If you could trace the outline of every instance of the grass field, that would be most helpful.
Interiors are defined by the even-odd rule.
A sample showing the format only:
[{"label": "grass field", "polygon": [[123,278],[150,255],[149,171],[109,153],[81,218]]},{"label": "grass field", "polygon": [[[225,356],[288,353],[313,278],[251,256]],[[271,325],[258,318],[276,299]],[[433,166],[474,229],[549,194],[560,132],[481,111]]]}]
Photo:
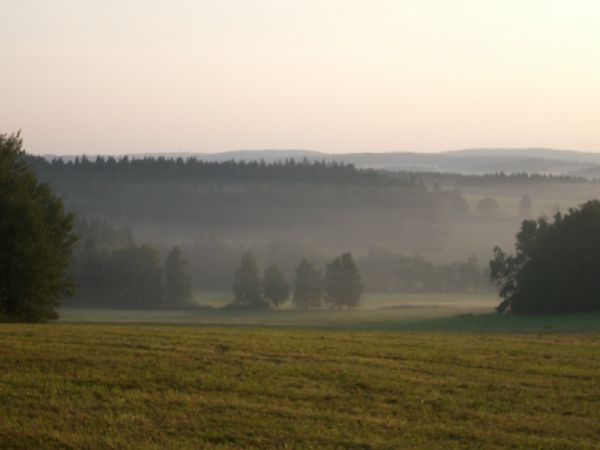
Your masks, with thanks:
[{"label": "grass field", "polygon": [[[571,333],[575,332],[600,333],[600,314],[559,315],[518,317],[506,315],[498,315],[493,312],[499,300],[495,295],[469,294],[420,294],[416,295],[371,295],[364,299],[361,307],[351,310],[334,310],[324,309],[307,311],[294,309],[289,306],[280,310],[256,311],[229,311],[217,309],[182,310],[141,310],[73,309],[65,308],[60,311],[61,321],[68,323],[89,323],[154,324],[269,327],[286,328],[302,328],[327,330],[382,331],[444,331],[546,333]],[[204,296],[205,305],[221,305],[226,303],[227,294]]]},{"label": "grass field", "polygon": [[[238,311],[215,309],[177,310],[123,310],[77,309],[64,308],[60,312],[61,320],[67,322],[174,323],[225,325],[282,326],[332,328],[363,328],[376,329],[390,325],[401,326],[421,320],[447,317],[462,314],[476,314],[491,313],[498,300],[494,295],[439,294],[391,295],[375,295],[371,294],[363,299],[360,307],[350,310],[332,310],[327,308],[307,311],[295,309],[289,303],[281,310],[255,311]],[[231,293],[210,293],[200,297],[199,305],[220,307],[231,301]]]},{"label": "grass field", "polygon": [[600,334],[524,334],[399,332],[392,333],[232,327],[66,324],[0,326],[0,448],[278,448],[545,448],[597,448],[600,436]]}]

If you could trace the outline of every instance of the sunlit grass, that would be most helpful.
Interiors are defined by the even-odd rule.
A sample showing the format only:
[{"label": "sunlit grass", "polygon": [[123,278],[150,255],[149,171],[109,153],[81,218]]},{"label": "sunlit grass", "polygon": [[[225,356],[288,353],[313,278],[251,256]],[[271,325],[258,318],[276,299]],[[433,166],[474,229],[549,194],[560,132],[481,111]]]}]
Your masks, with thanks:
[{"label": "sunlit grass", "polygon": [[0,325],[0,448],[355,448],[595,448],[600,438],[600,335],[545,335],[351,332],[240,328],[54,324],[50,325]]}]

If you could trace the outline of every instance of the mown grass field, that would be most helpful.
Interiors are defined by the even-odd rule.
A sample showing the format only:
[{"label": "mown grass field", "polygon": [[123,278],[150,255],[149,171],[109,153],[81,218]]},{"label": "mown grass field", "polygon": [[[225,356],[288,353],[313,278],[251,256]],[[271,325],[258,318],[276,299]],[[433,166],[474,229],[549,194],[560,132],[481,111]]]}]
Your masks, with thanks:
[{"label": "mown grass field", "polygon": [[487,448],[597,448],[600,437],[600,334],[525,334],[398,332],[393,333],[234,327],[64,324],[0,326],[0,448],[291,448]]},{"label": "mown grass field", "polygon": [[[334,310],[326,308],[307,310],[293,308],[289,301],[283,308],[277,310],[241,311],[217,309],[233,300],[230,292],[211,292],[197,297],[198,303],[205,308],[185,310],[125,310],[103,309],[75,309],[65,308],[60,311],[61,320],[66,322],[117,323],[179,323],[217,325],[272,326],[324,328],[352,328],[385,329],[389,326],[402,326],[426,319],[443,318],[463,314],[479,314],[492,313],[499,299],[491,294],[424,294],[378,295],[370,294],[361,299],[361,307],[348,310]],[[213,306],[216,309],[205,309]]]}]

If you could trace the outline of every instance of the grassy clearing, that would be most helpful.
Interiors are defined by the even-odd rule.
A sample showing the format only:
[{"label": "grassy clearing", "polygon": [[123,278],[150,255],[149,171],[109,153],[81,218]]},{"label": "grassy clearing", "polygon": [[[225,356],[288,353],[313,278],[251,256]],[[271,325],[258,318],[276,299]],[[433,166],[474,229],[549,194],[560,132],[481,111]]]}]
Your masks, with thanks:
[{"label": "grassy clearing", "polygon": [[[364,299],[360,308],[349,310],[336,310],[324,309],[304,311],[292,308],[289,304],[281,310],[257,311],[229,311],[204,309],[196,310],[122,310],[76,309],[63,308],[60,312],[61,320],[66,322],[177,323],[221,325],[235,325],[338,328],[366,327],[370,329],[405,324],[427,319],[441,318],[461,314],[479,314],[492,312],[498,301],[493,295],[420,294],[418,295],[371,295]],[[218,306],[225,294],[221,294],[214,297],[205,296],[203,305]]]},{"label": "grassy clearing", "polygon": [[[360,306],[356,309],[362,311],[370,311],[383,309],[404,308],[438,308],[443,307],[452,308],[487,309],[498,303],[498,296],[494,293],[405,293],[399,294],[377,293],[365,293],[360,300]],[[201,307],[221,307],[234,301],[232,291],[196,291],[194,297],[195,303]],[[293,305],[289,297],[280,310],[293,311],[298,311]],[[315,312],[322,311],[328,308],[324,308]]]},{"label": "grassy clearing", "polygon": [[352,448],[596,448],[600,438],[600,335],[521,335],[507,334],[395,333],[241,328],[55,324],[51,325],[0,325],[0,448]]},{"label": "grassy clearing", "polygon": [[[280,310],[258,311],[186,310],[133,310],[65,309],[60,311],[61,321],[69,323],[174,324],[187,325],[238,326],[376,331],[420,331],[549,333],[600,333],[600,314],[549,315],[545,316],[524,316],[496,315],[493,311],[499,300],[495,295],[435,294],[416,294],[412,295],[372,295],[365,299],[361,308],[340,311],[327,309],[306,311],[294,309],[289,306]],[[217,302],[226,297],[226,293],[217,293]],[[205,300],[207,305],[214,297],[206,295]]]}]

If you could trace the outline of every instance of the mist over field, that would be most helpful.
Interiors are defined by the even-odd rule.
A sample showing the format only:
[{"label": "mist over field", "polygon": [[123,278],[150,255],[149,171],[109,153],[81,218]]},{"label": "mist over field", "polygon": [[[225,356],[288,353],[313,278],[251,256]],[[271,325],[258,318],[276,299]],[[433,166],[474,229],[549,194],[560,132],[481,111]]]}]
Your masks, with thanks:
[{"label": "mist over field", "polygon": [[596,0],[254,0],[0,1],[0,450],[62,449],[484,449],[597,449],[600,441],[600,107],[600,2]]},{"label": "mist over field", "polygon": [[[600,183],[582,177],[521,172],[472,175],[434,171],[418,172],[391,168],[379,169],[358,168],[330,155],[322,160],[305,157],[297,161],[284,152],[285,159],[253,160],[236,153],[235,159],[169,156],[136,158],[107,157],[66,159],[30,158],[30,163],[42,180],[48,181],[64,198],[80,219],[103,222],[112,227],[125,227],[135,241],[155,246],[164,254],[172,246],[181,246],[189,263],[192,284],[195,290],[230,290],[233,272],[243,251],[250,251],[256,254],[262,266],[279,262],[290,279],[299,260],[306,257],[322,266],[335,255],[347,251],[354,252],[363,272],[366,290],[370,292],[396,292],[461,290],[465,292],[487,288],[485,271],[495,245],[510,249],[522,220],[554,215],[600,195]],[[419,286],[419,280],[409,287],[411,274],[394,274],[391,266],[405,263],[404,273],[420,262],[431,265],[448,265],[470,262],[482,272],[479,281],[454,287],[439,285]],[[79,247],[84,247],[87,236],[85,232]],[[517,152],[505,152],[507,158]],[[249,156],[265,155],[248,152]]]}]

